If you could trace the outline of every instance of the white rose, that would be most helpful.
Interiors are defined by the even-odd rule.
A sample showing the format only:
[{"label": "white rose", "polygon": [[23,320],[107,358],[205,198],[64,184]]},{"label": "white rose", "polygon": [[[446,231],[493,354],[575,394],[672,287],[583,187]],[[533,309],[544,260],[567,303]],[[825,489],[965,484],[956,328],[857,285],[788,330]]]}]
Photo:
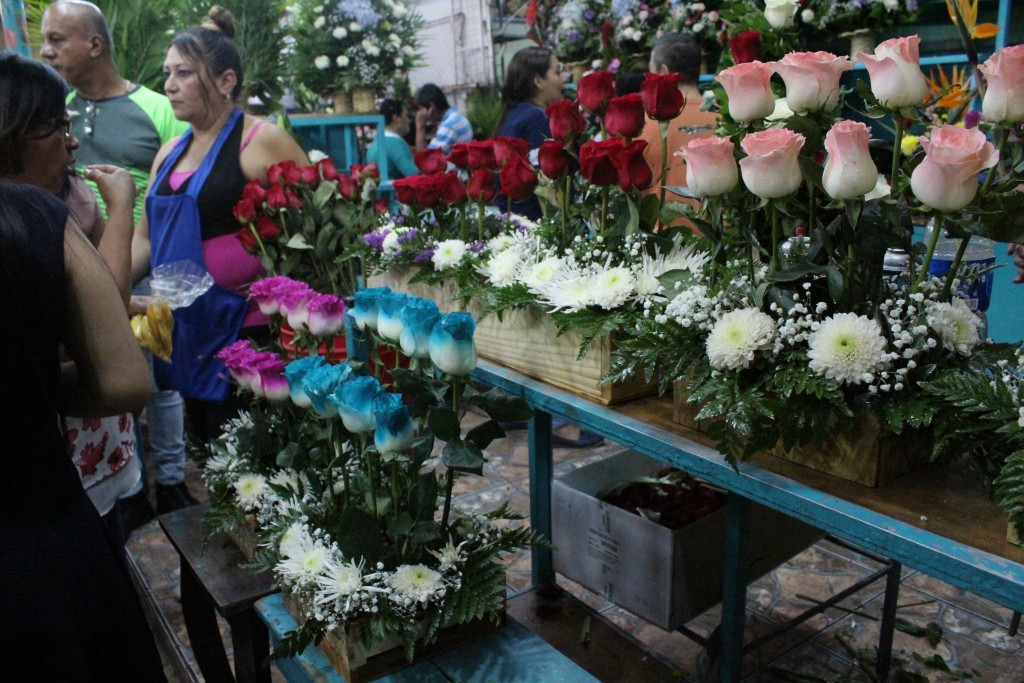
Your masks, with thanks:
[{"label": "white rose", "polygon": [[766,0],[765,5],[764,15],[769,24],[774,28],[779,29],[791,26],[798,7],[797,3],[793,0]]},{"label": "white rose", "polygon": [[343,68],[347,67],[349,65],[350,61],[348,57],[344,55],[339,55],[335,61],[338,67]]},{"label": "white rose", "polygon": [[333,37],[340,40],[347,36],[348,32],[344,27],[339,27],[335,28],[332,32]]},{"label": "white rose", "polygon": [[316,57],[314,61],[314,66],[320,70],[324,70],[328,68],[330,64],[330,59],[325,55],[321,55]]},{"label": "white rose", "polygon": [[314,28],[320,29],[324,26],[326,22],[326,18],[322,16],[318,16],[314,22]]}]

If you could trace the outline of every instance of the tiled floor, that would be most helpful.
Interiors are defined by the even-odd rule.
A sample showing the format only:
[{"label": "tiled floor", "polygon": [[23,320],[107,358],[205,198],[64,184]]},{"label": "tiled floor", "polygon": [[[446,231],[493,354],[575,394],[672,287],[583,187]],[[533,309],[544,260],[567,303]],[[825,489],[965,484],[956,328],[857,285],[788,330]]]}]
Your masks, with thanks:
[{"label": "tiled floor", "polygon": [[[927,668],[917,660],[939,655],[953,669],[965,670],[971,675],[962,680],[991,683],[1021,683],[1024,679],[1024,635],[1009,636],[1010,611],[905,567],[897,616],[923,631],[932,622],[941,628],[941,637],[934,647],[924,638],[897,631],[894,665],[925,674],[924,681],[957,681],[947,673]],[[871,677],[858,677],[858,658],[876,643],[883,585],[879,581],[772,641],[745,657],[746,681],[872,681]],[[875,561],[824,539],[752,584],[748,593],[747,641],[772,630],[818,600],[825,599],[880,566]],[[616,626],[666,666],[664,680],[704,680],[714,675],[707,652],[680,633],[664,632],[560,576],[559,585],[593,609],[598,617]],[[152,595],[171,636],[170,641],[188,667],[195,667],[180,611],[177,557],[155,520],[137,531],[127,544],[146,590]],[[487,510],[507,500],[520,514],[529,515],[528,458],[524,432],[518,431],[489,448],[484,478],[464,478],[457,483],[457,504]],[[606,443],[587,449],[558,448],[555,452],[555,476],[601,459],[621,450],[616,444]],[[529,552],[507,558],[509,591],[513,595],[530,586]],[[717,606],[687,625],[706,637],[719,621]],[[190,467],[190,487],[197,497],[205,497],[197,473]],[[168,665],[171,680],[201,680],[197,670],[183,676]],[[567,427],[560,431],[571,438],[575,428]],[[276,671],[274,680],[284,680]]]}]

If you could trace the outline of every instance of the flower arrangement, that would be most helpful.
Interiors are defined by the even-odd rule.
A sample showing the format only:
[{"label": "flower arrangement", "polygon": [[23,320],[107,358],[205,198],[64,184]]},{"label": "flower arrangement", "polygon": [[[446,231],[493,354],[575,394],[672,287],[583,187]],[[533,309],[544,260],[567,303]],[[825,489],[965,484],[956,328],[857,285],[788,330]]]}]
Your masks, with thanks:
[{"label": "flower arrangement", "polygon": [[[799,6],[805,11],[809,10],[814,16],[808,15],[804,22],[818,29],[843,32],[862,30],[876,30],[882,28],[913,23],[918,18],[919,0],[813,0],[805,5],[800,2]],[[790,0],[783,0],[791,4],[798,4]]]},{"label": "flower arrangement", "polygon": [[673,0],[669,3],[668,16],[662,27],[663,32],[689,33],[701,46],[702,55],[716,55],[726,43],[727,36],[726,23],[719,11],[721,3],[713,2],[689,2],[682,0]]},{"label": "flower arrangement", "polygon": [[352,242],[377,220],[376,190],[380,172],[374,163],[352,166],[348,173],[338,171],[329,157],[302,168],[290,160],[269,166],[266,188],[258,179],[249,183],[234,208],[234,215],[243,225],[237,236],[248,252],[259,256],[267,272],[301,280],[316,290],[347,296],[355,292],[360,266],[350,257]]},{"label": "flower arrangement", "polygon": [[386,86],[397,73],[403,73],[417,66],[422,61],[417,34],[423,21],[406,0],[337,0],[331,3],[320,0],[300,0],[296,5],[289,29],[291,40],[291,58],[298,83],[320,95],[329,95],[338,90],[351,91],[359,88],[380,89]]},{"label": "flower arrangement", "polygon": [[614,25],[609,18],[610,6],[608,0],[569,0],[557,6],[551,26],[550,45],[561,61],[569,63],[584,62],[589,66],[592,61],[604,59],[608,56],[614,31]]},{"label": "flower arrangement", "polygon": [[[254,567],[273,570],[278,581],[300,604],[302,626],[284,638],[274,655],[292,656],[332,631],[342,630],[369,646],[391,635],[401,639],[411,660],[417,639],[431,642],[444,625],[494,617],[502,607],[505,585],[499,554],[537,541],[507,506],[485,514],[460,509],[451,502],[456,477],[483,472],[483,449],[504,434],[497,421],[529,418],[528,406],[498,390],[478,391],[466,375],[476,366],[473,319],[465,313],[441,314],[434,303],[381,289],[364,289],[356,294],[354,308],[348,312],[374,349],[381,343],[401,352],[408,360],[385,369],[378,363],[331,363],[316,355],[290,360],[241,340],[219,353],[241,392],[251,395],[251,412],[229,423],[204,462],[204,477],[211,492],[212,509],[206,524],[213,531],[230,529],[251,514],[257,522],[258,550],[252,559]],[[288,293],[307,285],[276,277],[274,282],[256,287],[261,307],[283,313],[298,327]],[[461,425],[470,408],[485,416],[468,430]],[[310,312],[307,331],[317,335]]]},{"label": "flower arrangement", "polygon": [[[956,292],[967,276],[958,265],[973,234],[1012,242],[1024,236],[1024,223],[1015,215],[1023,205],[1020,145],[1006,144],[1012,128],[1024,115],[1008,114],[1006,103],[1024,101],[1022,82],[1008,88],[999,77],[989,79],[987,122],[974,130],[946,124],[931,126],[914,155],[902,157],[900,141],[907,119],[920,120],[928,89],[919,66],[917,35],[882,42],[872,55],[859,55],[871,79],[860,88],[873,116],[892,116],[897,133],[886,175],[879,172],[869,152],[870,131],[865,124],[840,119],[839,75],[851,67],[847,58],[824,53],[793,53],[774,63],[751,62],[726,69],[717,76],[729,98],[718,137],[691,141],[686,148],[688,192],[702,201],[695,218],[711,257],[699,275],[660,310],[654,310],[616,348],[618,374],[646,370],[663,382],[681,381],[720,450],[733,460],[783,444],[786,449],[835,431],[854,430],[857,416],[872,414],[891,434],[913,435],[918,444],[957,430],[963,415],[943,409],[930,392],[951,376],[985,383],[1013,358],[1013,346],[980,340],[978,319]],[[929,274],[938,231],[923,245],[912,245],[911,216],[936,218],[962,246],[947,275],[939,279]],[[796,113],[779,122],[765,119],[775,109],[769,80],[775,73],[783,79],[788,108]],[[905,273],[887,276],[882,265],[888,248],[915,255]],[[980,68],[983,73],[1001,73],[1015,57],[1013,48],[998,52]],[[809,235],[786,242],[798,226]]]}]

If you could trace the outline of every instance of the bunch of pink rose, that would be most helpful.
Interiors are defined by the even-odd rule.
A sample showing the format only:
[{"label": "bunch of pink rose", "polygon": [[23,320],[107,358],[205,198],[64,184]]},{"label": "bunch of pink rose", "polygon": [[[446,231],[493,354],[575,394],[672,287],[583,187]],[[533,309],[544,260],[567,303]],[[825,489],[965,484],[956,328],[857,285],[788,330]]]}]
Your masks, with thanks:
[{"label": "bunch of pink rose", "polygon": [[[727,110],[732,136],[692,140],[681,152],[687,163],[687,183],[692,194],[706,199],[723,197],[737,189],[741,177],[745,190],[768,203],[772,227],[772,263],[776,265],[780,237],[774,202],[790,201],[799,190],[806,190],[798,202],[791,201],[785,212],[813,231],[825,227],[815,224],[816,209],[839,208],[839,203],[861,202],[878,187],[881,176],[869,152],[870,130],[864,123],[831,118],[840,101],[842,74],[854,67],[848,58],[825,52],[792,53],[773,63],[754,61],[723,70],[717,77],[728,97]],[[1000,152],[981,129],[946,125],[933,128],[920,138],[923,152],[901,164],[900,137],[918,108],[929,104],[929,88],[920,68],[918,35],[882,42],[871,55],[858,54],[870,77],[870,92],[862,92],[875,115],[891,114],[896,130],[888,181],[892,192],[880,192],[885,201],[904,202],[907,182],[918,203],[907,207],[920,212],[941,212],[961,221],[960,213],[990,214],[985,205],[995,197],[1013,202],[1012,190],[1021,179],[1017,163],[999,167]],[[982,110],[999,145],[1006,144],[1010,127],[1024,120],[1024,45],[1000,50],[980,67],[988,82]],[[787,115],[773,122],[778,103],[770,81],[775,73],[784,81]],[[824,151],[806,148],[808,125],[821,127]],[[967,231],[984,235],[985,222],[978,218]],[[819,187],[826,197],[824,205],[816,207]],[[978,176],[987,171],[984,184]],[[985,201],[976,201],[981,190]]]}]

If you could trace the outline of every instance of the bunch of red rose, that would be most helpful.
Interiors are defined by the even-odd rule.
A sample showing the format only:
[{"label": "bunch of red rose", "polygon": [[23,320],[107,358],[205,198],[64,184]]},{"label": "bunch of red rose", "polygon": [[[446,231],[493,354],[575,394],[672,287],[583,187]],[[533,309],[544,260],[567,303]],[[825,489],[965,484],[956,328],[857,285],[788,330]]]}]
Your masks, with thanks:
[{"label": "bunch of red rose", "polygon": [[571,169],[572,149],[586,130],[584,110],[597,118],[603,134],[601,140],[588,140],[579,145],[579,173],[590,185],[601,186],[617,185],[625,192],[648,189],[654,179],[653,172],[644,159],[644,151],[648,143],[644,140],[635,140],[643,132],[647,117],[660,121],[669,121],[679,115],[686,101],[678,87],[681,77],[676,74],[647,74],[639,92],[616,96],[613,75],[605,70],[585,75],[578,84],[576,101],[565,100],[548,105],[547,111],[553,139],[543,143],[537,158],[544,175],[555,181],[565,176]]},{"label": "bunch of red rose", "polygon": [[[440,149],[428,149],[415,153],[414,160],[422,175],[412,176],[395,180],[393,186],[398,200],[404,204],[431,209],[456,206],[472,201],[485,204],[493,201],[498,190],[515,201],[522,201],[531,195],[538,184],[536,172],[528,160],[528,149],[526,141],[517,138],[500,137],[492,139],[455,144],[447,157]],[[456,170],[449,170],[452,165]]]}]

